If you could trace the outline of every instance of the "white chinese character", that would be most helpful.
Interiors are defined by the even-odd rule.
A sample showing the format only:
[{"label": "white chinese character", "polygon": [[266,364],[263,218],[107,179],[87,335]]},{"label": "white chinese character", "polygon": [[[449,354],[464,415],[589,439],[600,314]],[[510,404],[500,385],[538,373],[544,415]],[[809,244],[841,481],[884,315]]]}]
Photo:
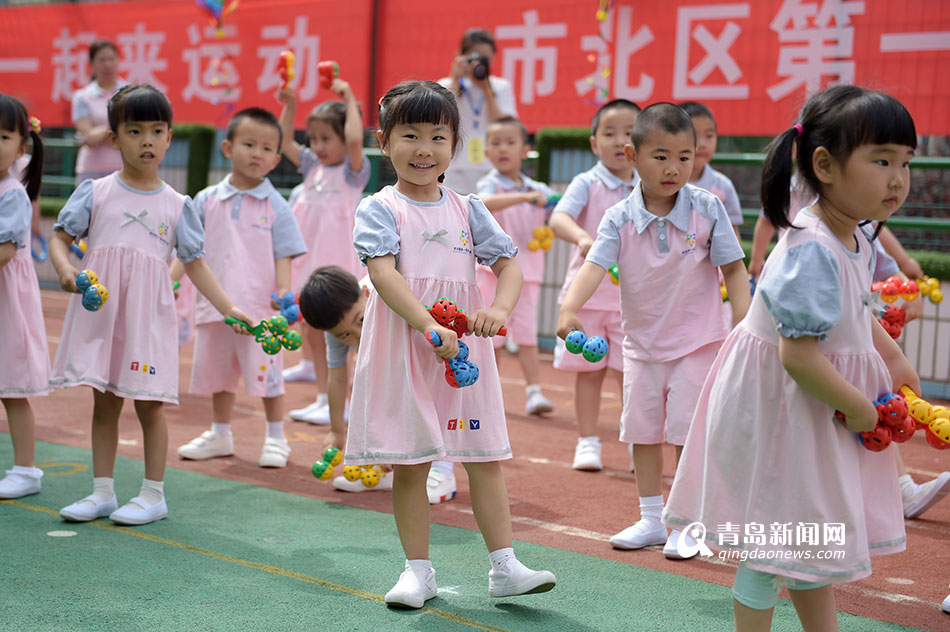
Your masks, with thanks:
[{"label": "white chinese character", "polygon": [[306,101],[315,98],[318,90],[318,69],[320,45],[320,36],[307,34],[309,18],[305,16],[297,16],[294,22],[294,30],[292,36],[287,25],[271,25],[261,27],[261,38],[265,40],[280,40],[277,44],[260,46],[257,50],[257,57],[264,60],[260,74],[257,79],[257,86],[260,93],[268,93],[280,87],[283,81],[278,73],[278,63],[281,51],[288,49],[293,50],[294,56],[297,96],[299,101]]},{"label": "white chinese character", "polygon": [[[218,37],[218,30],[210,26],[199,27],[193,23],[186,31],[192,48],[183,49],[182,58],[188,65],[188,82],[182,93],[183,99],[188,103],[196,96],[201,100],[215,104],[220,101],[233,102],[239,100],[241,95],[240,78],[232,58],[240,54],[241,46],[237,41],[225,42],[222,38],[234,38],[236,34],[236,27],[227,25],[223,26]],[[202,29],[205,39],[202,43]]]},{"label": "white chinese character", "polygon": [[[607,19],[601,22],[600,35],[586,35],[581,38],[581,49],[597,54],[597,68],[609,68],[613,79],[613,97],[636,101],[648,101],[652,95],[655,82],[652,76],[642,72],[639,75],[639,83],[633,86],[628,83],[631,58],[638,51],[654,40],[653,34],[648,25],[642,25],[633,33],[632,21],[633,7],[623,6],[618,9],[617,35],[614,39],[613,18],[614,11],[609,13]],[[578,95],[582,96],[592,89],[609,92],[610,78],[600,71],[595,70],[592,74],[575,82],[575,88]],[[609,42],[615,42],[613,60],[609,51]]]},{"label": "white chinese character", "polygon": [[752,522],[745,525],[745,531],[744,544],[751,545],[763,545],[766,543],[766,539],[764,531],[764,525],[760,523]]},{"label": "white chinese character", "polygon": [[822,77],[828,75],[836,78],[829,85],[853,82],[855,73],[854,61],[849,59],[853,53],[854,28],[850,16],[864,13],[865,5],[864,1],[823,0],[821,8],[815,3],[804,3],[800,0],[785,0],[769,27],[777,33],[782,44],[779,54],[777,74],[788,78],[767,88],[767,94],[775,102],[803,86],[808,94],[816,93],[822,86]]},{"label": "white chinese character", "polygon": [[[741,27],[731,20],[727,21],[717,37],[713,36],[703,24],[693,27],[694,22],[701,20],[721,20],[731,18],[749,18],[750,4],[726,4],[721,5],[680,7],[677,12],[676,43],[674,66],[673,95],[674,99],[746,99],[749,95],[749,84],[735,84],[744,75],[728,51],[742,31]],[[705,50],[705,56],[695,65],[690,68],[690,50],[693,39]],[[702,85],[715,69],[720,70],[727,83]]]},{"label": "white chinese character", "polygon": [[167,86],[154,75],[155,71],[165,71],[167,67],[167,60],[159,57],[161,47],[167,35],[163,32],[147,32],[143,23],[136,23],[134,32],[118,34],[117,41],[122,50],[120,65],[127,73],[126,80],[132,83],[146,83],[151,85],[162,92],[167,92]]},{"label": "white chinese character", "polygon": [[824,545],[837,544],[844,546],[845,544],[845,525],[842,523],[825,523],[823,536]]},{"label": "white chinese character", "polygon": [[780,523],[774,522],[769,525],[770,531],[769,541],[771,545],[775,545],[782,546],[791,545],[793,540],[792,537],[791,523]]},{"label": "white chinese character", "polygon": [[71,101],[74,91],[88,83],[90,75],[88,65],[88,47],[95,38],[95,32],[81,32],[73,35],[65,26],[53,41],[54,52],[51,60],[54,70],[51,100],[56,101],[62,99]]},{"label": "white chinese character", "polygon": [[740,530],[739,525],[728,522],[717,526],[719,546],[728,545],[738,546],[739,538],[739,534]]},{"label": "white chinese character", "polygon": [[[524,25],[499,26],[496,30],[496,39],[522,39],[523,47],[507,47],[502,51],[503,74],[511,83],[515,84],[516,68],[517,64],[522,64],[522,74],[519,92],[521,102],[527,104],[534,103],[535,95],[544,96],[552,94],[556,87],[558,50],[556,46],[540,46],[537,41],[542,38],[563,38],[567,33],[567,25],[563,23],[539,24],[538,10],[530,10],[523,13]],[[536,66],[539,62],[541,67],[540,77],[536,82]]]},{"label": "white chinese character", "polygon": [[819,545],[819,527],[817,523],[803,523],[799,522],[796,527],[796,545]]}]

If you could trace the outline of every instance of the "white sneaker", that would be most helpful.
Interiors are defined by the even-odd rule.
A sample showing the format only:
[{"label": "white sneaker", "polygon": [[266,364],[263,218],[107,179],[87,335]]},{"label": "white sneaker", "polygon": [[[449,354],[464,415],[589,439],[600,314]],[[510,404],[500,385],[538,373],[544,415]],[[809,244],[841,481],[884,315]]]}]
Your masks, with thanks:
[{"label": "white sneaker", "polygon": [[401,574],[399,579],[392,589],[386,593],[384,600],[387,605],[417,609],[423,607],[424,603],[437,595],[437,589],[434,569],[430,568],[426,574],[425,578],[421,579],[406,561],[406,570]]},{"label": "white sneaker", "polygon": [[112,512],[109,517],[114,523],[122,525],[142,525],[157,521],[166,518],[168,514],[167,506],[164,497],[157,503],[149,505],[146,500],[140,497],[134,497],[130,501],[120,508]]},{"label": "white sneaker", "polygon": [[949,594],[945,600],[944,600],[942,604],[942,608],[943,612],[950,614],[950,596]]},{"label": "white sneaker", "polygon": [[193,460],[204,460],[217,457],[230,456],[234,454],[233,434],[225,435],[217,433],[212,430],[207,430],[198,437],[186,444],[179,447],[177,452],[181,458]]},{"label": "white sneaker", "polygon": [[923,513],[950,492],[950,472],[943,472],[934,479],[928,482],[919,485],[916,493],[903,501],[903,509],[905,518],[912,519],[917,517]]},{"label": "white sneaker", "polygon": [[301,363],[287,368],[282,371],[283,380],[286,382],[316,382],[316,376],[315,369],[312,363],[305,364]]},{"label": "white sneaker", "polygon": [[0,480],[0,499],[11,499],[18,498],[41,492],[41,486],[42,470],[34,469],[40,472],[37,476],[33,476],[13,470],[7,470],[4,478]]},{"label": "white sneaker", "polygon": [[614,548],[628,550],[640,549],[648,546],[663,545],[667,542],[668,533],[665,527],[660,523],[649,522],[642,519],[636,523],[611,537],[609,541]]},{"label": "white sneaker", "polygon": [[536,571],[528,568],[519,562],[508,562],[501,570],[492,569],[489,573],[489,593],[491,597],[503,597],[546,592],[554,588],[556,584],[556,577],[552,572],[544,570]]},{"label": "white sneaker", "polygon": [[589,471],[599,471],[603,469],[602,462],[602,446],[599,437],[583,437],[579,439],[575,449],[575,454],[572,467],[576,470]]},{"label": "white sneaker", "polygon": [[317,425],[330,425],[330,413],[328,397],[325,393],[321,393],[318,397],[315,402],[302,409],[291,410],[289,416],[294,420],[299,421],[303,421]]},{"label": "white sneaker", "polygon": [[507,351],[512,354],[517,354],[519,350],[519,345],[509,336],[505,338],[504,346]]},{"label": "white sneaker", "polygon": [[114,495],[108,501],[102,501],[93,495],[90,495],[60,510],[60,516],[66,520],[76,522],[87,522],[101,517],[108,516],[117,509],[117,501]]},{"label": "white sneaker", "polygon": [[393,484],[393,476],[392,472],[387,472],[386,476],[381,477],[376,485],[372,487],[368,487],[364,485],[361,479],[354,481],[349,481],[343,476],[338,476],[333,479],[332,484],[335,489],[342,491],[356,493],[370,491],[383,491],[392,490]]},{"label": "white sneaker", "polygon": [[271,437],[267,437],[263,445],[261,456],[259,462],[259,467],[267,467],[282,468],[287,466],[289,455],[291,451],[290,445],[286,438],[276,439]]},{"label": "white sneaker", "polygon": [[[663,551],[664,555],[669,559],[681,560],[685,559],[689,559],[693,557],[698,553],[698,549],[695,548],[696,542],[690,535],[684,534],[679,530],[673,530],[670,534],[664,546]],[[693,549],[692,554],[687,556],[680,555],[678,549],[678,545],[680,537],[685,538],[685,544]]]},{"label": "white sneaker", "polygon": [[428,499],[430,504],[438,504],[449,501],[455,498],[457,493],[457,489],[456,480],[454,474],[446,474],[435,469],[430,469],[426,483]]},{"label": "white sneaker", "polygon": [[544,413],[552,412],[554,408],[552,403],[539,391],[534,391],[527,397],[526,406],[526,412],[531,415],[540,415]]}]

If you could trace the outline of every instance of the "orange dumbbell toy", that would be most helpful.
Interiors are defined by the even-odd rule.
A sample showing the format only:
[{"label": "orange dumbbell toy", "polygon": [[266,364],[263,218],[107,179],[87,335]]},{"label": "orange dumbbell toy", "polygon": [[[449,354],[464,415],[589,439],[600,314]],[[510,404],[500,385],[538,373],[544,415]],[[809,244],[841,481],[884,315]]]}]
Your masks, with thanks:
[{"label": "orange dumbbell toy", "polygon": [[902,386],[900,390],[901,394],[907,403],[908,413],[916,422],[918,427],[925,428],[927,442],[933,447],[941,450],[950,449],[950,410],[942,406],[934,406],[920,397],[907,386]]},{"label": "orange dumbbell toy", "polygon": [[533,231],[533,239],[530,240],[527,246],[530,251],[534,252],[540,249],[545,251],[550,250],[553,245],[553,241],[555,237],[552,229],[546,225],[536,227]]},{"label": "orange dumbbell toy", "polygon": [[322,88],[329,89],[332,84],[334,79],[339,76],[339,64],[335,61],[322,61],[318,63],[318,72],[320,79],[320,85]]},{"label": "orange dumbbell toy", "polygon": [[282,88],[285,90],[289,88],[290,82],[295,78],[294,63],[294,53],[290,50],[285,50],[280,55],[278,63],[278,70],[283,83]]}]

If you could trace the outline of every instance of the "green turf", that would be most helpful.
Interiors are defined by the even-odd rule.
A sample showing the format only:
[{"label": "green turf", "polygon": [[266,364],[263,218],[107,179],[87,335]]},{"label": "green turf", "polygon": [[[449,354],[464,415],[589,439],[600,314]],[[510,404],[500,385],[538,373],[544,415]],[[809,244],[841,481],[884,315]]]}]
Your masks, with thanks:
[{"label": "green turf", "polygon": [[[446,631],[480,629],[527,630],[731,630],[731,599],[728,589],[697,580],[528,543],[515,543],[520,558],[532,567],[553,569],[560,581],[554,592],[517,598],[490,599],[487,594],[488,557],[478,532],[433,525],[431,550],[441,593],[422,611],[391,611],[380,602],[402,569],[403,560],[392,516],[170,468],[165,479],[171,517],[158,523],[134,528],[115,528],[108,519],[86,524],[65,523],[51,513],[91,491],[91,470],[54,475],[91,464],[89,450],[39,442],[36,459],[46,470],[43,493],[14,501],[0,501],[3,575],[0,593],[0,626],[4,630],[151,630],[417,630]],[[119,457],[116,469],[117,495],[121,504],[137,493],[142,474],[141,462]],[[910,629],[845,614],[839,616],[842,630],[872,631]],[[784,600],[776,609],[773,630],[800,630],[793,608]],[[13,462],[10,441],[0,432],[0,465]],[[50,537],[53,530],[75,530],[74,537]]]}]

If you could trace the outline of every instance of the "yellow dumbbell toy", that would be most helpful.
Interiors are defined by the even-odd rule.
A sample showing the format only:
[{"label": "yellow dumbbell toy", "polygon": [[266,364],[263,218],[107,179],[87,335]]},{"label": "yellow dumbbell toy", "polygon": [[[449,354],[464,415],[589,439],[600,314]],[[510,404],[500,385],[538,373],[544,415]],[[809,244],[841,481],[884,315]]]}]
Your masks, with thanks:
[{"label": "yellow dumbbell toy", "polygon": [[344,478],[351,482],[362,480],[363,485],[369,488],[375,487],[381,479],[389,474],[381,468],[380,464],[368,465],[370,466],[348,465],[344,466],[343,473]]},{"label": "yellow dumbbell toy", "polygon": [[555,236],[553,230],[546,225],[536,227],[533,231],[533,238],[528,242],[528,250],[534,252],[540,249],[547,251],[552,247]]},{"label": "yellow dumbbell toy", "polygon": [[323,481],[329,480],[333,477],[334,467],[340,465],[343,459],[343,453],[338,449],[334,447],[329,447],[324,452],[322,460],[316,461],[312,467],[312,472],[314,476]]},{"label": "yellow dumbbell toy", "polygon": [[926,296],[935,304],[939,304],[942,300],[943,296],[939,280],[925,275],[923,279],[917,279],[917,284],[922,295]]}]

